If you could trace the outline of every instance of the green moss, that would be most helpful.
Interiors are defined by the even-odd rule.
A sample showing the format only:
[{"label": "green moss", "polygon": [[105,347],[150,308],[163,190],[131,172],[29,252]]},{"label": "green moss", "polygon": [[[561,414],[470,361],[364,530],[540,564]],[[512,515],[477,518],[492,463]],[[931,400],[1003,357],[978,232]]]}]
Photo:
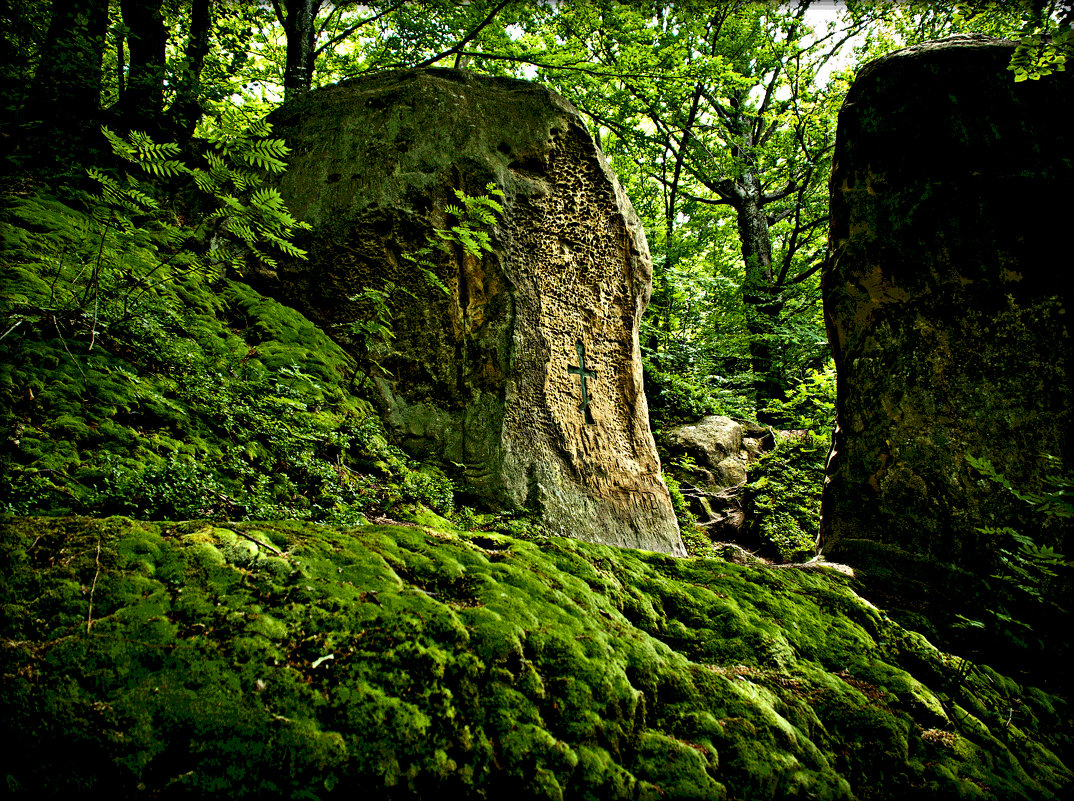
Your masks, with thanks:
[{"label": "green moss", "polygon": [[174,272],[172,263],[161,264],[152,239],[110,244],[101,251],[105,275],[122,273],[122,259],[140,259],[138,272],[153,273],[155,284],[144,291],[120,283],[98,287],[90,311],[82,263],[98,258],[99,232],[85,213],[42,195],[7,201],[0,209],[0,235],[15,244],[0,272],[0,312],[18,322],[0,344],[0,511],[23,514],[136,514],[158,518],[290,518],[360,522],[366,512],[384,514],[402,501],[419,502],[445,515],[452,511],[454,487],[444,476],[414,472],[386,441],[370,404],[352,394],[355,360],[300,313],[264,297],[240,281]]},{"label": "green moss", "polygon": [[679,560],[555,538],[532,542],[485,534],[383,526],[340,528],[294,523],[139,523],[129,519],[9,519],[3,526],[0,598],[6,643],[0,654],[0,708],[9,745],[0,766],[10,787],[32,794],[91,792],[122,796],[171,792],[233,796],[549,798],[810,798],[929,797],[1059,798],[1073,779],[1061,756],[1070,748],[1066,702],[985,669],[950,683],[957,662],[888,619],[856,594],[846,576],[822,571],[746,567],[699,559]]}]

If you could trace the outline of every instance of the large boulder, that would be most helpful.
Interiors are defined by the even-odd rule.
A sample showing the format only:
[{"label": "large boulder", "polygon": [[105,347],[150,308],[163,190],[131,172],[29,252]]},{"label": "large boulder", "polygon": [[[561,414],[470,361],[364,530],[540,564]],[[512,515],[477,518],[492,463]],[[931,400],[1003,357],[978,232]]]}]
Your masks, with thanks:
[{"label": "large boulder", "polygon": [[746,544],[753,548],[759,545],[746,531],[748,519],[743,501],[743,493],[749,465],[761,456],[765,448],[771,445],[780,433],[754,424],[744,424],[722,415],[709,415],[694,423],[677,426],[667,431],[662,442],[667,449],[674,475],[679,481],[679,488],[689,508],[710,539],[723,545]]},{"label": "large boulder", "polygon": [[746,482],[746,471],[752,456],[760,455],[760,447],[756,439],[745,439],[743,425],[729,417],[710,414],[696,423],[678,426],[670,430],[666,436],[668,451],[674,455],[688,457],[702,482],[710,489],[715,490],[739,486]]},{"label": "large boulder", "polygon": [[[317,90],[275,112],[270,119],[295,152],[279,187],[290,209],[313,228],[304,242],[310,260],[285,264],[266,288],[345,337],[347,324],[367,313],[359,295],[365,289],[388,290],[395,339],[375,355],[384,372],[376,379],[386,420],[405,450],[460,465],[476,491],[503,508],[530,508],[555,532],[589,541],[685,554],[650,430],[642,380],[638,325],[651,291],[652,262],[639,220],[575,108],[551,91],[532,83],[453,70],[390,71]],[[491,181],[504,193],[502,214],[491,230],[492,251],[476,257],[460,247],[432,251],[429,266],[448,291],[436,287],[411,260],[439,230],[456,223],[447,206],[459,203],[455,190],[481,196]]]},{"label": "large boulder", "polygon": [[1016,487],[1039,491],[1049,466],[1046,455],[1069,458],[1072,426],[1069,229],[1074,218],[1074,131],[1065,112],[1074,96],[1074,71],[1016,84],[1007,68],[1014,44],[976,36],[955,38],[904,49],[872,63],[860,72],[840,113],[832,176],[830,256],[823,273],[824,310],[838,371],[838,423],[823,502],[821,542],[825,554],[849,559],[857,546],[867,552],[882,547],[974,565],[986,560],[988,545],[978,528],[1020,524],[1026,508],[970,467],[966,455],[989,459]]}]

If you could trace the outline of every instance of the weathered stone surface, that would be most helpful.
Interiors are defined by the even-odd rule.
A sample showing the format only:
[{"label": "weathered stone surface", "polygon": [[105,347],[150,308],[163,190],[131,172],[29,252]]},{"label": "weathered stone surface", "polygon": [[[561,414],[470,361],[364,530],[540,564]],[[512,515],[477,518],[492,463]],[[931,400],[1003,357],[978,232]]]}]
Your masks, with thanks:
[{"label": "weathered stone surface", "polygon": [[1040,489],[1047,454],[1069,458],[1071,439],[1070,225],[1074,219],[1074,129],[1065,113],[1074,97],[1074,71],[1016,85],[1007,69],[1013,45],[980,37],[961,37],[902,50],[866,66],[855,82],[841,111],[831,185],[831,254],[823,275],[825,314],[838,369],[838,424],[823,503],[821,542],[824,553],[848,558],[862,540],[975,565],[988,556],[977,527],[1017,524],[1025,507],[971,470],[965,454],[987,458],[1018,487]]},{"label": "weathered stone surface", "polygon": [[[746,470],[751,456],[744,443],[744,432],[742,424],[728,417],[712,415],[702,418],[698,423],[678,426],[667,433],[667,446],[672,454],[682,454],[690,456],[704,472],[703,479],[710,489],[733,487],[746,483]],[[759,451],[759,447],[754,444],[754,448]]]},{"label": "weathered stone surface", "polygon": [[679,486],[683,496],[700,525],[711,539],[737,542],[743,537],[747,521],[747,517],[742,498],[742,485],[734,486],[721,489],[711,489],[704,482],[692,483],[688,481],[682,481]]},{"label": "weathered stone surface", "polygon": [[[560,97],[535,84],[450,70],[393,71],[318,90],[274,113],[273,122],[295,151],[280,187],[291,210],[314,227],[305,243],[311,259],[281,268],[274,291],[328,327],[354,320],[360,307],[347,299],[366,287],[398,286],[391,296],[395,339],[378,360],[389,374],[378,381],[388,423],[406,450],[463,465],[470,482],[486,497],[505,507],[533,509],[553,531],[585,540],[685,554],[668,494],[661,478],[642,385],[638,324],[651,290],[651,260],[640,222],[575,109]],[[479,259],[458,251],[436,256],[435,271],[450,293],[431,287],[403,255],[420,250],[433,230],[452,224],[444,208],[456,202],[455,189],[479,196],[491,180],[505,193],[504,214],[492,232],[493,252]]]},{"label": "weathered stone surface", "polygon": [[744,486],[748,480],[747,471],[750,464],[758,459],[781,433],[752,423],[743,424],[728,417],[715,415],[705,417],[696,423],[674,427],[664,435],[663,444],[668,449],[684,500],[710,539],[717,545],[742,544],[755,549],[761,544],[747,532],[748,517],[743,501]]}]

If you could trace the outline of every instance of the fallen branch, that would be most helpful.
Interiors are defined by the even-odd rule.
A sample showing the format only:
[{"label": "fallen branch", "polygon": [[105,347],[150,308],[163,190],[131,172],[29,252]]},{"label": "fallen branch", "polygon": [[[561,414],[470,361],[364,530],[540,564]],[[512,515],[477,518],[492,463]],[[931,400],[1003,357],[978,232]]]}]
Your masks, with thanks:
[{"label": "fallen branch", "polygon": [[100,570],[100,561],[101,537],[98,536],[95,559],[96,571],[90,588],[89,603],[86,627],[86,634],[89,635],[92,623],[92,612],[95,589]]}]

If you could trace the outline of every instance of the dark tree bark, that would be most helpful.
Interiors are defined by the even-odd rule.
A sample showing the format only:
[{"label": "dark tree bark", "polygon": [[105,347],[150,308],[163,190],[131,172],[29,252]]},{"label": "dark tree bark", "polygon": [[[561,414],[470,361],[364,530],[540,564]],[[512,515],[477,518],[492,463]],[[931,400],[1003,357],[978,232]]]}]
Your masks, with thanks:
[{"label": "dark tree bark", "polygon": [[747,174],[741,182],[741,199],[732,205],[736,212],[745,272],[742,295],[746,313],[746,324],[759,420],[767,423],[763,410],[770,400],[784,400],[785,394],[774,345],[775,326],[783,307],[780,297],[780,289],[773,275],[771,234],[760,186],[755,176]]},{"label": "dark tree bark", "polygon": [[24,118],[33,123],[25,148],[34,166],[51,169],[82,160],[96,136],[100,118],[100,97],[102,78],[102,63],[106,40],[108,19],[108,0],[55,0],[39,63],[24,110]]},{"label": "dark tree bark", "polygon": [[182,70],[177,81],[176,96],[169,111],[169,126],[173,136],[181,145],[190,140],[203,110],[202,85],[201,79],[205,58],[209,49],[209,40],[213,16],[213,0],[192,0],[192,12],[189,38],[186,47]]},{"label": "dark tree bark", "polygon": [[323,0],[281,0],[273,0],[273,6],[277,17],[284,29],[286,38],[286,59],[284,77],[284,92],[285,102],[309,93],[312,83],[316,54],[316,19]]},{"label": "dark tree bark", "polygon": [[121,0],[121,9],[124,23],[129,31],[128,40],[129,62],[125,92],[113,110],[121,126],[158,135],[163,131],[163,101],[167,32],[162,11],[162,0]]},{"label": "dark tree bark", "polygon": [[44,38],[47,26],[42,19],[44,12],[39,3],[22,0],[0,0],[0,134],[6,142],[11,142],[20,121],[20,111],[26,99],[33,75],[32,66],[36,61],[36,53]]},{"label": "dark tree bark", "polygon": [[733,179],[722,182],[718,189],[735,212],[746,276],[742,288],[756,406],[760,422],[769,422],[763,409],[771,400],[782,400],[785,396],[783,381],[776,358],[774,332],[783,304],[780,298],[781,287],[773,268],[772,238],[768,215],[763,207],[774,199],[766,195],[760,179],[751,164],[754,141],[753,125],[743,112],[741,98],[733,97],[731,103],[732,112],[726,122],[733,135],[732,156],[746,167],[743,172]]}]

